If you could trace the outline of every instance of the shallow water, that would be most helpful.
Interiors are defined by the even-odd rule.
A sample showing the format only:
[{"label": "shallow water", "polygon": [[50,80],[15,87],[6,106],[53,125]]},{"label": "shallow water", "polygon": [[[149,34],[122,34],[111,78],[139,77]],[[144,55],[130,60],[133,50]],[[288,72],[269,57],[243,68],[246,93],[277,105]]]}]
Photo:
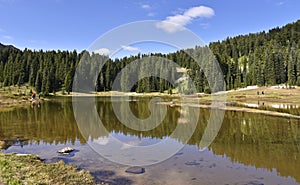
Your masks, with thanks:
[{"label": "shallow water", "polygon": [[[127,103],[135,116],[141,119],[145,119],[154,114],[159,123],[155,128],[147,131],[140,131],[130,128],[132,125],[124,125],[125,116],[123,121],[119,121],[110,98],[96,98],[96,108],[103,127],[89,115],[90,111],[86,102],[82,104],[83,111],[79,118],[84,121],[75,120],[71,98],[59,98],[48,102],[44,102],[38,107],[27,106],[9,111],[0,112],[0,148],[5,152],[35,153],[48,162],[63,160],[67,163],[78,166],[79,169],[90,170],[98,182],[106,182],[110,184],[300,184],[300,121],[296,120],[249,113],[226,111],[220,128],[213,142],[206,148],[201,147],[201,139],[207,126],[211,111],[207,109],[179,107],[166,107],[166,115],[164,115],[164,105],[159,105],[154,102],[150,103],[148,98],[132,98],[126,101],[121,98],[114,98],[115,105],[123,110]],[[162,162],[156,163],[156,155],[151,155],[154,164],[145,167],[145,173],[136,175],[124,172],[129,167],[123,164],[128,160],[122,152],[129,148],[156,145],[168,139],[173,146],[185,146]],[[56,152],[66,146],[70,146],[76,149],[71,155],[61,155]],[[126,161],[122,164],[115,163],[108,160],[120,155]],[[110,139],[115,138],[122,143],[120,151],[115,153],[115,142]],[[100,155],[94,151],[102,147],[108,147],[107,152]],[[140,160],[135,154],[128,155],[136,161]],[[190,131],[194,134],[190,137],[186,136]],[[189,122],[197,121],[196,126]],[[186,114],[190,113],[184,117],[181,117],[182,113]],[[173,134],[178,127],[178,134]],[[126,111],[119,114],[127,115]],[[154,109],[150,108],[154,105]]]},{"label": "shallow water", "polygon": [[300,116],[300,108],[298,104],[292,104],[282,103],[278,103],[262,101],[258,101],[258,103],[242,103],[242,105],[243,105],[250,108],[255,108],[263,110],[267,110],[272,111],[286,113],[298,116]]}]

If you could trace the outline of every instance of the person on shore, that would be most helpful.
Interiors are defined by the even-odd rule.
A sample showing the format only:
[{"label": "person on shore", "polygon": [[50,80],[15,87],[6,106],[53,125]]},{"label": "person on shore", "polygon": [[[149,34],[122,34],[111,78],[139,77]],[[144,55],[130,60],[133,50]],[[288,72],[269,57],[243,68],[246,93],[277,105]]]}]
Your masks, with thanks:
[{"label": "person on shore", "polygon": [[35,101],[36,97],[35,92],[34,94],[33,92],[31,97],[33,101],[34,99]]}]

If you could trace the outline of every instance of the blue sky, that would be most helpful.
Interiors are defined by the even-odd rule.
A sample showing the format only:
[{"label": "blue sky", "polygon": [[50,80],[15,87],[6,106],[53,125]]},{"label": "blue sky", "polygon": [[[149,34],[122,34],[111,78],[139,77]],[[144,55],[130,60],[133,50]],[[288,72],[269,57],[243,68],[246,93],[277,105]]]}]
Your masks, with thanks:
[{"label": "blue sky", "polygon": [[[234,36],[251,32],[257,32],[278,26],[281,26],[300,19],[300,0],[163,0],[159,1],[153,0],[112,0],[108,1],[100,0],[88,0],[84,1],[72,0],[0,0],[0,42],[6,44],[12,44],[20,48],[40,49],[49,50],[55,49],[66,50],[71,50],[75,49],[79,51],[87,48],[100,36],[121,25],[136,21],[151,20],[156,20],[161,21],[161,28],[164,29],[163,21],[168,21],[173,22],[185,27],[193,32],[207,43],[218,40],[222,40],[229,36]],[[134,53],[143,52],[142,48],[121,46],[125,50]],[[167,32],[175,32],[177,28],[165,27]]]}]

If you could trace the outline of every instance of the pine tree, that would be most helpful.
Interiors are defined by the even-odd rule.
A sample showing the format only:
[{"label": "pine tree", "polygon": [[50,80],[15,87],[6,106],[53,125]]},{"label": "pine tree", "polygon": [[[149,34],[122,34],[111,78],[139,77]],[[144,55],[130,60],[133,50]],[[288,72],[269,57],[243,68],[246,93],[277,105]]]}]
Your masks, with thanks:
[{"label": "pine tree", "polygon": [[297,61],[296,54],[296,48],[293,46],[295,45],[294,42],[289,52],[288,63],[288,85],[291,86],[292,86],[296,84],[297,77],[296,76],[296,59]]},{"label": "pine tree", "polygon": [[297,50],[297,60],[296,63],[297,61],[296,67],[297,65],[297,81],[296,85],[299,86],[300,86],[300,50]]},{"label": "pine tree", "polygon": [[42,89],[42,76],[40,71],[39,73],[38,71],[37,76],[35,83],[35,91],[38,93],[40,93]]}]

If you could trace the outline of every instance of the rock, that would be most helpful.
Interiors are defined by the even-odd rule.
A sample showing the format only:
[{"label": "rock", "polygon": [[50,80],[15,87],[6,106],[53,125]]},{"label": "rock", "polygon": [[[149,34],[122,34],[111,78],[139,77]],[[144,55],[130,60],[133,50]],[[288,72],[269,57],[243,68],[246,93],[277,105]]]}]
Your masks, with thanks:
[{"label": "rock", "polygon": [[214,162],[213,164],[208,167],[211,168],[216,167],[216,164]]},{"label": "rock", "polygon": [[265,184],[258,181],[251,181],[246,184],[247,185],[263,185]]},{"label": "rock", "polygon": [[180,153],[176,153],[175,156],[179,156],[185,154],[182,152],[178,152]]},{"label": "rock", "polygon": [[16,156],[20,156],[21,157],[25,156],[25,157],[30,155],[32,154],[23,154],[20,153],[16,154]]},{"label": "rock", "polygon": [[141,167],[129,167],[128,170],[127,168],[125,172],[128,173],[137,174],[141,174],[145,173],[145,169]]},{"label": "rock", "polygon": [[67,148],[64,148],[58,151],[58,153],[67,154],[72,153],[70,152],[74,151],[74,149],[70,147],[65,147]]},{"label": "rock", "polygon": [[200,165],[200,163],[195,161],[189,161],[185,163],[185,165],[190,166],[196,166]]}]

